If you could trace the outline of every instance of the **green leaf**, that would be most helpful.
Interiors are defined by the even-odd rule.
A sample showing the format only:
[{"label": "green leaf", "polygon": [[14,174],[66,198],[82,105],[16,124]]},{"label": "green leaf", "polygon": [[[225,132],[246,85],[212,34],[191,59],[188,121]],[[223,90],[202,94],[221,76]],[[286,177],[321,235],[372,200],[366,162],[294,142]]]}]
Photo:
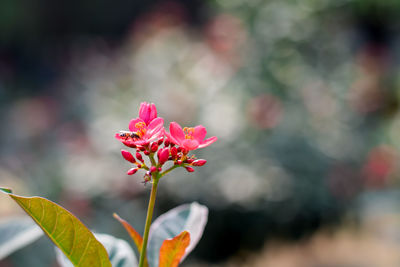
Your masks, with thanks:
[{"label": "green leaf", "polygon": [[40,226],[45,233],[61,250],[75,266],[82,267],[91,267],[95,266],[104,267],[112,267],[106,251],[101,243],[97,241],[92,232],[78,219],[68,211],[60,206],[44,198],[38,197],[24,197],[15,195],[9,190],[2,188],[0,190],[6,193],[23,208],[26,213]]},{"label": "green leaf", "polygon": [[182,261],[192,251],[199,241],[203,233],[205,225],[206,225],[208,216],[208,210],[206,206],[201,205],[196,202],[179,206],[158,217],[151,225],[147,253],[147,257],[150,267],[157,267],[159,260],[159,254],[161,246],[164,240],[172,238],[184,231],[188,231],[190,234],[190,243],[185,252],[181,260]]},{"label": "green leaf", "polygon": [[177,267],[185,253],[186,248],[190,245],[190,235],[187,231],[183,231],[182,233],[175,237],[164,241],[160,249],[159,267]]},{"label": "green leaf", "polygon": [[[116,238],[110,235],[104,234],[94,233],[96,239],[103,244],[109,254],[109,258],[113,267],[134,267],[138,266],[137,259],[132,249],[128,243],[124,240]],[[56,247],[57,260],[61,267],[72,267],[72,265],[61,251]]]},{"label": "green leaf", "polygon": [[32,243],[38,239],[43,235],[43,231],[28,217],[16,217],[1,219],[0,222],[0,260],[6,257],[16,251]]}]

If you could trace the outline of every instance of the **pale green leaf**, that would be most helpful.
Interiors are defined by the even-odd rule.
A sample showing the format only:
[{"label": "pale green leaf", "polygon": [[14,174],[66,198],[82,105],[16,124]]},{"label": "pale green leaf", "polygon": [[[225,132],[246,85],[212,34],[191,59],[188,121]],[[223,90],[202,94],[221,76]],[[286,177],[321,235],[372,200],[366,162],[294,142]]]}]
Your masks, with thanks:
[{"label": "pale green leaf", "polygon": [[42,236],[43,232],[28,216],[24,217],[13,217],[5,218],[0,220],[0,260],[6,257],[12,253],[32,243]]},{"label": "pale green leaf", "polygon": [[158,217],[151,226],[147,252],[147,257],[150,267],[157,267],[159,260],[159,251],[164,240],[173,238],[184,231],[188,231],[190,235],[190,243],[185,252],[181,260],[181,261],[192,251],[199,241],[203,233],[208,217],[208,209],[206,206],[198,204],[196,201],[192,203],[179,206]]}]

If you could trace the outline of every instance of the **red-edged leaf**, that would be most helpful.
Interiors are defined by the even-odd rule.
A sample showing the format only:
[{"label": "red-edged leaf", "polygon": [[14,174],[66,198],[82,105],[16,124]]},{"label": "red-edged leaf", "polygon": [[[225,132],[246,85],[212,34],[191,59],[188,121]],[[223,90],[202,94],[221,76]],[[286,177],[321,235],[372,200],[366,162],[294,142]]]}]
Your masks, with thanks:
[{"label": "red-edged leaf", "polygon": [[[142,236],[125,220],[120,217],[115,213],[113,215],[115,219],[116,219],[122,224],[125,229],[129,234],[133,240],[140,254],[141,252],[143,240]],[[149,266],[148,263],[147,259],[145,257],[144,266],[147,267]]]},{"label": "red-edged leaf", "polygon": [[185,253],[186,248],[190,245],[190,235],[188,231],[184,231],[174,238],[165,240],[160,248],[160,252],[159,267],[177,267]]}]

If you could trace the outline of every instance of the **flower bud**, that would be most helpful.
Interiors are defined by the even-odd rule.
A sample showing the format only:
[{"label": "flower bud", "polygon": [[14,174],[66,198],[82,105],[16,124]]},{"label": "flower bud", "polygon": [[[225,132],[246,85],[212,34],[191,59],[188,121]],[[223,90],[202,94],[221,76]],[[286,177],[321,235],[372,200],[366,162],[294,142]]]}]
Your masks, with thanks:
[{"label": "flower bud", "polygon": [[193,167],[194,166],[201,166],[205,165],[207,161],[203,159],[198,159],[192,162]]},{"label": "flower bud", "polygon": [[185,167],[185,169],[189,172],[194,172],[195,170],[193,168],[189,167]]},{"label": "flower bud", "polygon": [[129,175],[131,175],[135,174],[138,170],[138,168],[132,168],[128,170],[127,173]]},{"label": "flower bud", "polygon": [[179,165],[181,165],[183,163],[182,160],[178,160],[177,163]]},{"label": "flower bud", "polygon": [[157,143],[159,146],[163,143],[164,139],[162,136],[158,141]]},{"label": "flower bud", "polygon": [[178,152],[176,147],[171,147],[170,152],[173,159],[176,159],[177,158],[177,154]]},{"label": "flower bud", "polygon": [[155,166],[151,166],[150,169],[150,173],[153,173],[157,171],[157,168]]},{"label": "flower bud", "polygon": [[144,162],[144,161],[141,154],[138,152],[136,152],[136,157],[139,161]]},{"label": "flower bud", "polygon": [[142,152],[144,153],[144,154],[148,156],[149,154],[150,156],[150,152],[146,150]]},{"label": "flower bud", "polygon": [[154,141],[151,145],[151,152],[156,152],[158,149],[158,144],[155,142]]},{"label": "flower bud", "polygon": [[189,164],[193,162],[195,160],[191,158],[187,158],[186,161],[186,163],[190,163]]},{"label": "flower bud", "polygon": [[169,156],[169,148],[166,148],[162,149],[159,155],[159,164],[163,164],[168,160]]},{"label": "flower bud", "polygon": [[124,159],[132,163],[135,163],[136,161],[132,154],[129,152],[125,150],[121,150],[121,153]]},{"label": "flower bud", "polygon": [[170,142],[168,138],[165,138],[164,142],[164,146],[167,147],[170,145]]},{"label": "flower bud", "polygon": [[131,142],[126,141],[122,141],[123,144],[127,146],[132,148],[136,148],[136,145]]}]

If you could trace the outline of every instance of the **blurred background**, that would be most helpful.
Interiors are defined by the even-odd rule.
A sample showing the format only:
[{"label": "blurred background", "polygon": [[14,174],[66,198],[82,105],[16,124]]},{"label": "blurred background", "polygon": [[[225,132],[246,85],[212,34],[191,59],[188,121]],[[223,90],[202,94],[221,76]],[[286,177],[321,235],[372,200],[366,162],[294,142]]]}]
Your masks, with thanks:
[{"label": "blurred background", "polygon": [[[94,230],[129,240],[122,227],[111,215],[115,211],[142,232],[150,186],[143,187],[141,175],[128,176],[124,173],[131,167],[119,154],[123,147],[114,137],[115,132],[127,128],[130,119],[136,117],[140,101],[154,102],[167,123],[175,121],[188,126],[202,124],[207,127],[209,136],[218,136],[219,142],[196,152],[197,157],[208,159],[207,165],[189,174],[180,169],[161,181],[155,217],[180,204],[195,201],[210,207],[209,221],[203,237],[197,247],[181,266],[188,267],[224,266],[327,267],[400,266],[400,178],[399,161],[400,137],[399,89],[400,39],[400,2],[396,0],[250,0],[99,1],[1,0],[0,7],[0,186],[14,188],[16,194],[44,196],[66,207]],[[41,266],[57,266],[51,242],[43,238],[0,262],[0,267]],[[23,213],[9,198],[0,194],[0,218]]]}]

